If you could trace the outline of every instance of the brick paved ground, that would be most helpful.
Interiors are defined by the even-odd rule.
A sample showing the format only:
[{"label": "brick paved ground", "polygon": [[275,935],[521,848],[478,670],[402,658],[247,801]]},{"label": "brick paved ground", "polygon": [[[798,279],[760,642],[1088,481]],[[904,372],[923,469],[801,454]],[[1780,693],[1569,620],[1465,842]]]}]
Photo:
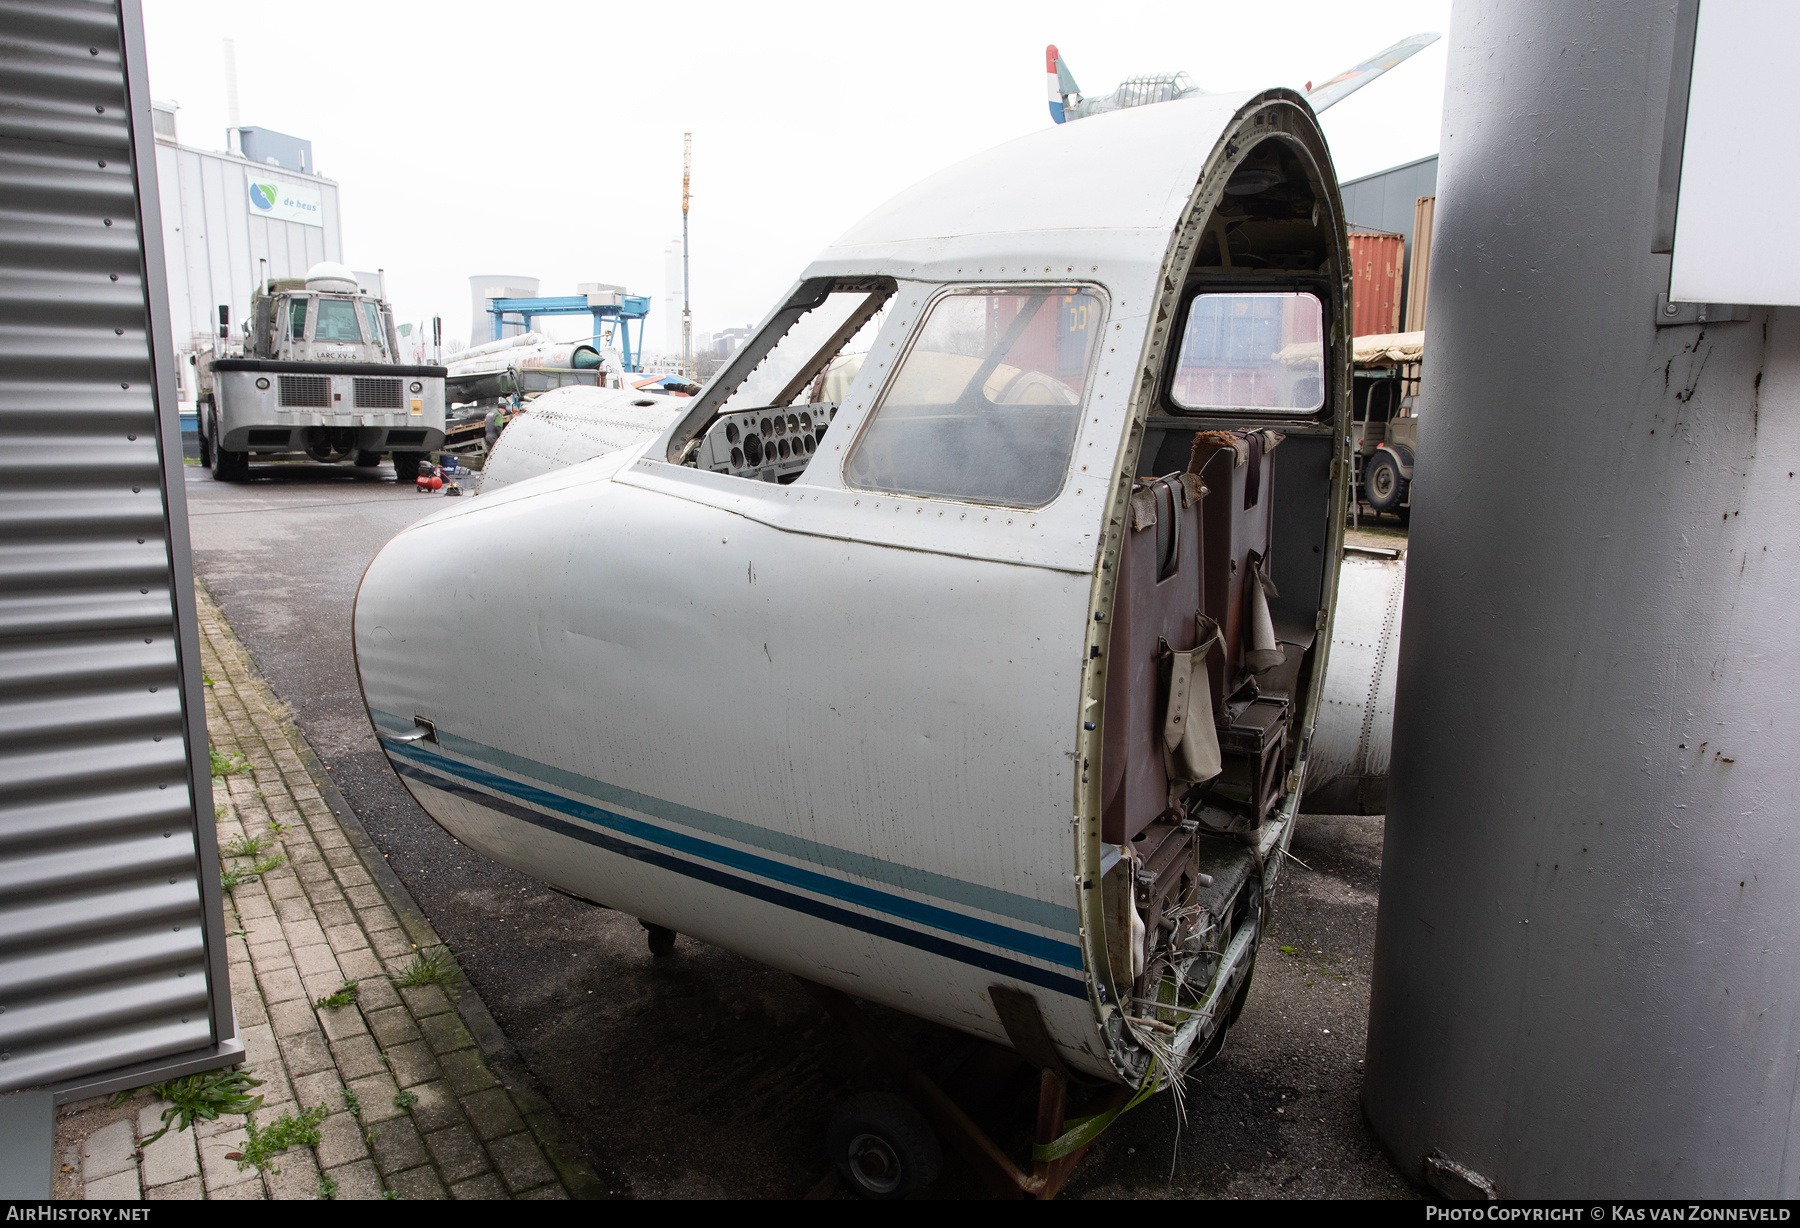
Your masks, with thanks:
[{"label": "brick paved ground", "polygon": [[[57,1120],[56,1195],[63,1198],[565,1198],[598,1192],[593,1172],[564,1154],[560,1125],[437,936],[358,825],[203,589],[198,593],[208,726],[214,748],[249,765],[213,782],[220,846],[261,836],[285,862],[237,885],[226,896],[230,980],[248,1071],[262,1081],[258,1128],[324,1104],[317,1145],[283,1151],[262,1171],[231,1159],[247,1142],[246,1118],[232,1115],[144,1143],[161,1125],[162,1103],[146,1088],[116,1106],[110,1096],[64,1106]],[[447,982],[400,986],[421,958],[438,960],[450,972]],[[332,1009],[315,1004],[350,982],[356,985],[356,1002]],[[227,858],[226,865],[247,869],[257,858]]]}]

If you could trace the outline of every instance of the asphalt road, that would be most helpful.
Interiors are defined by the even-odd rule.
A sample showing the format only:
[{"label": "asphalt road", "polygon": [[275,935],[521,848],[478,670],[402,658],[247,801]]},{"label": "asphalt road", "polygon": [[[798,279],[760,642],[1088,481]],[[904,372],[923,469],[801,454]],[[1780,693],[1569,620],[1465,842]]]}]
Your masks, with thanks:
[{"label": "asphalt road", "polygon": [[[200,576],[391,865],[426,912],[599,1171],[621,1195],[639,1197],[796,1197],[827,1172],[823,1133],[832,1103],[877,1081],[850,1043],[788,976],[683,937],[673,958],[652,961],[636,919],[567,898],[465,850],[413,804],[376,745],[361,704],[350,652],[351,605],[363,569],[392,535],[439,504],[395,483],[390,469],[284,465],[257,468],[248,484],[221,484],[193,465],[186,469],[194,554]],[[1382,835],[1381,819],[1304,819],[1282,887],[1245,1011],[1220,1058],[1188,1082],[1182,1106],[1165,1093],[1120,1120],[1084,1158],[1064,1197],[1420,1197],[1382,1154],[1358,1109]],[[994,1101],[989,1127],[1023,1156],[1032,1120],[1030,1079],[1019,1079]],[[885,1011],[879,1019],[932,1058],[954,1053],[958,1035]],[[937,1194],[983,1197],[974,1175],[952,1161]]]}]

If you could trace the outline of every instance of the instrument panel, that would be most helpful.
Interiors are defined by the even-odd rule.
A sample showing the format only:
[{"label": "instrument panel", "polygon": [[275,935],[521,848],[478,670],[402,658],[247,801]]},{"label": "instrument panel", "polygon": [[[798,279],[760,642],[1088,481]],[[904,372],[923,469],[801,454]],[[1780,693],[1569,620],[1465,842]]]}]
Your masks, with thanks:
[{"label": "instrument panel", "polygon": [[782,483],[791,481],[803,471],[821,443],[839,407],[836,403],[823,402],[787,407],[766,407],[723,415],[712,423],[702,438],[693,463],[699,468],[757,480]]}]

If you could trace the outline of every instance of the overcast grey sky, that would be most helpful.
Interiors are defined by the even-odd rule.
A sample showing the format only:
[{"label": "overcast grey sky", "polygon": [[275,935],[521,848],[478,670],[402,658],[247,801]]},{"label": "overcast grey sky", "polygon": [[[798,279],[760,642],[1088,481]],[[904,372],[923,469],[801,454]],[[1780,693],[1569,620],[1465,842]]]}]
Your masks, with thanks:
[{"label": "overcast grey sky", "polygon": [[[339,182],[346,263],[385,270],[399,319],[444,315],[446,335],[467,338],[470,274],[536,275],[545,294],[572,293],[578,281],[616,282],[656,299],[664,289],[663,248],[680,230],[681,134],[694,132],[692,279],[697,332],[756,322],[819,249],[899,189],[969,154],[1048,125],[1042,49],[1054,41],[1086,93],[1105,93],[1132,73],[1183,69],[1208,91],[1319,81],[1412,32],[1448,32],[1449,0],[1288,0],[1279,6],[1211,1],[1001,4],[915,0],[900,5],[485,3],[314,0],[302,5],[251,5],[235,0],[145,0],[152,94],[178,103],[182,142],[222,149],[226,116],[222,39],[235,39],[242,121],[311,139],[319,172]],[[1446,49],[1442,40],[1326,113],[1322,121],[1344,180],[1437,151]],[[1045,167],[1044,191],[1080,191]],[[653,312],[646,339],[658,350],[663,328]]]}]

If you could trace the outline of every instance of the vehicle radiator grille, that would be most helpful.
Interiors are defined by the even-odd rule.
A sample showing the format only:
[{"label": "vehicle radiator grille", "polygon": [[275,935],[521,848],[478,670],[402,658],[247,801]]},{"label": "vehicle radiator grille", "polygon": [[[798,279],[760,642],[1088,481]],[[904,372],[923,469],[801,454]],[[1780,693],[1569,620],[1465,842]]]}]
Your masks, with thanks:
[{"label": "vehicle radiator grille", "polygon": [[330,380],[325,376],[297,375],[281,375],[279,379],[280,389],[280,405],[284,407],[329,409],[331,403]]},{"label": "vehicle radiator grille", "polygon": [[397,410],[403,408],[402,380],[396,378],[356,377],[354,381],[354,405],[360,409],[388,409]]}]

